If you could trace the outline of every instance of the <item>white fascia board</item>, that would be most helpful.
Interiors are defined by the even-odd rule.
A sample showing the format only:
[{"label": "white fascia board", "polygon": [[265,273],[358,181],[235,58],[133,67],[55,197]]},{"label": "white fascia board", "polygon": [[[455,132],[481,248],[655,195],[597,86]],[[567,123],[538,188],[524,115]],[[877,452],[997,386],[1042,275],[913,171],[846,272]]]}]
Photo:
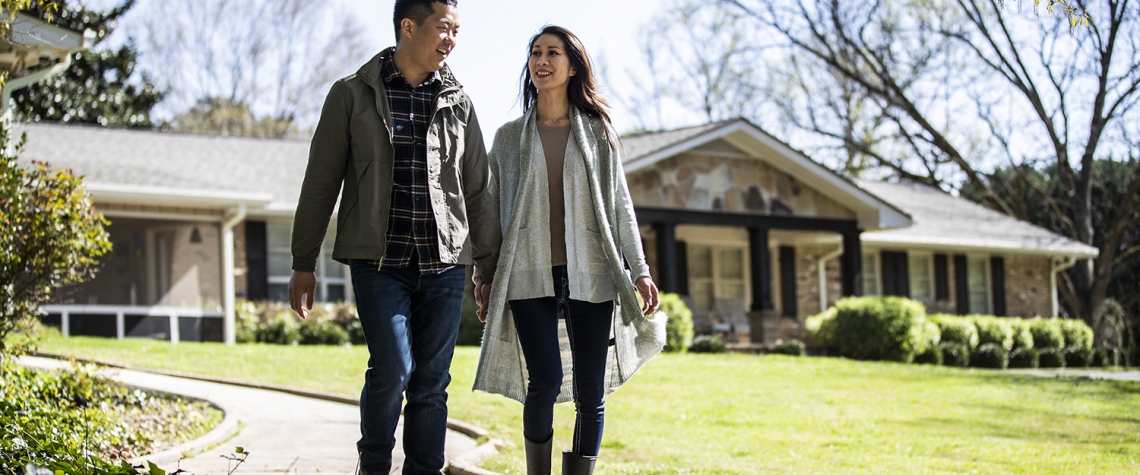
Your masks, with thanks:
[{"label": "white fascia board", "polygon": [[115,184],[87,183],[86,186],[94,201],[147,205],[198,206],[213,208],[227,208],[243,204],[250,208],[263,208],[272,202],[273,196],[267,193],[248,193],[212,190],[179,189],[173,188]]},{"label": "white fascia board", "polygon": [[11,24],[11,43],[34,48],[47,48],[69,52],[89,49],[94,39],[94,32],[90,30],[79,32],[47,23],[31,15],[20,13]]},{"label": "white fascia board", "polygon": [[1056,246],[1040,248],[1026,248],[1020,243],[1008,241],[977,239],[948,238],[933,236],[919,236],[880,234],[872,232],[862,233],[860,237],[862,245],[874,247],[897,247],[911,249],[954,251],[965,253],[991,253],[998,252],[1009,254],[1058,256],[1071,257],[1079,259],[1094,258],[1099,255],[1099,250],[1093,247],[1081,244],[1077,246]]}]

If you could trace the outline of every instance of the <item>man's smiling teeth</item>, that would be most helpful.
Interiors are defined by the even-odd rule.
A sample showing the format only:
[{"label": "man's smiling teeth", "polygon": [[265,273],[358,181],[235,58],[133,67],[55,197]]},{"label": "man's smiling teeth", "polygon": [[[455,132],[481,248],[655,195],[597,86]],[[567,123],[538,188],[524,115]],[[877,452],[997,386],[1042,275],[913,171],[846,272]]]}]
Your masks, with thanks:
[{"label": "man's smiling teeth", "polygon": [[449,52],[445,49],[441,48],[436,50],[439,53],[446,56]]}]

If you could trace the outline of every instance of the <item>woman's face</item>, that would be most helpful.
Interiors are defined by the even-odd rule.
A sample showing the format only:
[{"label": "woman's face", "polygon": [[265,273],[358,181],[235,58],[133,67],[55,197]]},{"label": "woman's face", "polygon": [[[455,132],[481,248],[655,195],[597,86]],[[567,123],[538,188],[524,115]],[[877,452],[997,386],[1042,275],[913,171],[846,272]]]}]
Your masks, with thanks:
[{"label": "woman's face", "polygon": [[560,37],[550,34],[543,34],[533,43],[528,64],[531,81],[539,91],[549,90],[566,89],[570,78],[576,73],[565,51],[565,45]]}]

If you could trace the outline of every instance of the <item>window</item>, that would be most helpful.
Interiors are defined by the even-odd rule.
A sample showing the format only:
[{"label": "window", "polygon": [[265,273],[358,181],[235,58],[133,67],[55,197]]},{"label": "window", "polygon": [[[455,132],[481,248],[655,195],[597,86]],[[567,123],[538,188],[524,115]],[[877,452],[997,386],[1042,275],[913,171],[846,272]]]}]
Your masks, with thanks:
[{"label": "window", "polygon": [[967,283],[969,303],[969,312],[975,314],[986,314],[990,313],[988,268],[988,259],[983,256],[969,256],[967,266]]},{"label": "window", "polygon": [[870,296],[879,295],[878,266],[877,251],[868,251],[862,255],[862,267],[863,295]]},{"label": "window", "polygon": [[[292,258],[290,245],[291,233],[291,223],[271,222],[266,224],[268,263],[269,299],[275,301],[288,301],[287,288],[292,271]],[[343,265],[331,259],[333,244],[335,234],[331,228],[326,236],[316,267],[317,287],[316,300],[330,302],[348,300],[346,272]]]},{"label": "window", "polygon": [[703,245],[687,245],[687,258],[690,295],[697,310],[704,311],[712,311],[716,309],[716,299],[746,299],[746,275],[744,248],[701,246]]},{"label": "window", "polygon": [[908,253],[908,270],[910,294],[910,298],[925,302],[929,302],[933,301],[933,267],[931,261],[931,255],[927,254]]}]

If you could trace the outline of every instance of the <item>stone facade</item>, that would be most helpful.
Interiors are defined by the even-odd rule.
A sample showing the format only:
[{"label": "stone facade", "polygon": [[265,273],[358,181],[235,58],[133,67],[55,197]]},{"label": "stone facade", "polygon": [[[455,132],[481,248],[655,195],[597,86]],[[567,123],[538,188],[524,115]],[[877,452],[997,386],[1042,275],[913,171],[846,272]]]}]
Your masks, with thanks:
[{"label": "stone facade", "polygon": [[661,161],[649,168],[627,176],[632,200],[636,206],[666,207],[779,215],[842,219],[856,219],[855,214],[835,201],[802,184],[792,177],[760,160],[743,158],[731,158],[685,153]]}]

